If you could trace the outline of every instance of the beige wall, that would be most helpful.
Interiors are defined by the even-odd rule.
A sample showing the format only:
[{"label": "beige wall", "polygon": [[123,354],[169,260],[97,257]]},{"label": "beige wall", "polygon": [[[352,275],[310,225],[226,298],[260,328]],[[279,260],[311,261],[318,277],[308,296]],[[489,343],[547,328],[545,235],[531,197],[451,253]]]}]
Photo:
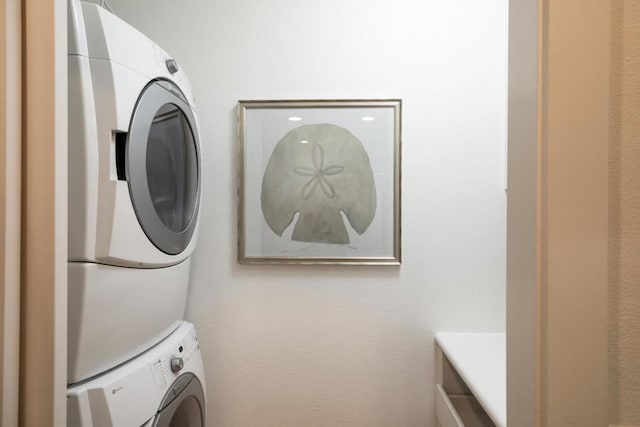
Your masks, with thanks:
[{"label": "beige wall", "polygon": [[610,3],[594,0],[546,1],[543,37],[541,83],[541,167],[540,196],[542,328],[541,340],[542,392],[542,424],[549,427],[563,427],[571,425],[600,427],[607,424],[607,275],[608,181],[609,83],[609,55]]},{"label": "beige wall", "polygon": [[609,316],[610,352],[609,374],[610,380],[610,422],[622,425],[640,425],[640,2],[633,0],[613,0],[612,5],[611,107],[610,170],[610,237],[609,241],[610,261],[610,312]]},{"label": "beige wall", "polygon": [[0,427],[33,426],[62,427],[66,425],[66,313],[67,168],[66,132],[67,116],[66,93],[67,80],[66,59],[66,2],[54,0],[0,0],[0,139]]},{"label": "beige wall", "polygon": [[609,6],[608,2],[573,0],[559,2],[514,0],[510,4],[512,26],[510,33],[510,83],[507,289],[508,299],[508,418],[510,425],[558,427],[574,426],[599,427],[607,424],[607,249],[608,207],[607,164],[609,117]]},{"label": "beige wall", "polygon": [[55,0],[23,0],[24,60],[22,101],[24,105],[23,149],[22,218],[21,341],[20,426],[45,426],[62,427],[66,425],[66,328],[67,306],[67,113],[66,2]]}]

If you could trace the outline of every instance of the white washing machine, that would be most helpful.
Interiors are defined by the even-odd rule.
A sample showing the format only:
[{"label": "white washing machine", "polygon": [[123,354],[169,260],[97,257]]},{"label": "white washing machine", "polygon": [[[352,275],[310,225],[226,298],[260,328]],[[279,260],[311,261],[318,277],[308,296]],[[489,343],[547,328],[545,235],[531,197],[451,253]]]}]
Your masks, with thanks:
[{"label": "white washing machine", "polygon": [[69,427],[125,427],[134,426],[157,427],[201,427],[206,425],[206,392],[202,359],[194,327],[190,323],[182,322],[172,334],[153,348],[124,364],[91,380],[74,386],[68,389],[67,412]]},{"label": "white washing machine", "polygon": [[201,188],[198,125],[191,88],[185,74],[170,56],[145,36],[109,11],[93,3],[68,0],[69,42],[68,62],[69,82],[69,227],[68,244],[69,294],[68,383],[75,383],[104,371],[135,356],[167,336],[184,316],[189,275],[189,257],[196,243]]}]

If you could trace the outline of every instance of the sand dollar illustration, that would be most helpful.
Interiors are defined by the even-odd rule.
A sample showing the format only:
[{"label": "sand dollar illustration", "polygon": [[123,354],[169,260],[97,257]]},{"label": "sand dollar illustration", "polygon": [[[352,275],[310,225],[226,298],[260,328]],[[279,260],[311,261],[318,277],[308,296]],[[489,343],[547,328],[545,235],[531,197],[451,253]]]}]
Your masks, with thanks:
[{"label": "sand dollar illustration", "polygon": [[292,240],[306,242],[341,244],[349,243],[349,236],[340,212],[342,211],[353,229],[359,234],[364,233],[370,225],[375,215],[376,207],[376,188],[368,155],[359,139],[346,129],[332,124],[312,124],[298,127],[288,132],[276,145],[267,164],[262,183],[261,204],[264,217],[271,230],[280,236],[293,220],[296,213],[300,215],[293,230]]}]

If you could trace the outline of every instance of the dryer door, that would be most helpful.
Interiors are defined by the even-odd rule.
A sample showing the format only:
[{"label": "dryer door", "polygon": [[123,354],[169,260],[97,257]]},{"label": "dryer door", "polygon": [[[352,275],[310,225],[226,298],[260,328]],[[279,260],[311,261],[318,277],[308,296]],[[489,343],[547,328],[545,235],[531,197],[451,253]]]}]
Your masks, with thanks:
[{"label": "dryer door", "polygon": [[171,387],[165,395],[152,427],[203,427],[205,424],[205,400],[204,391],[200,382],[197,377],[190,373],[186,373],[177,378]]},{"label": "dryer door", "polygon": [[134,209],[138,220],[146,235],[157,248],[168,254],[175,255],[181,253],[188,245],[194,233],[198,211],[200,190],[199,143],[194,115],[186,99],[176,85],[168,81],[158,80],[151,83],[144,89],[137,102],[127,136],[125,152],[126,176]]}]

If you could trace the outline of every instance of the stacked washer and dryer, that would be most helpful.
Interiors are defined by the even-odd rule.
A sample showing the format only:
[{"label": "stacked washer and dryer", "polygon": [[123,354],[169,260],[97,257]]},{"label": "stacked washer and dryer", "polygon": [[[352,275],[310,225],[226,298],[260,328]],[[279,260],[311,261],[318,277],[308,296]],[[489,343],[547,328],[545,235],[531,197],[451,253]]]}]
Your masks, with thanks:
[{"label": "stacked washer and dryer", "polygon": [[200,156],[197,121],[193,98],[187,78],[174,60],[153,42],[105,8],[93,3],[68,0],[69,144],[69,178],[68,416],[69,426],[201,426],[205,424],[205,392],[202,361],[194,326],[183,320],[190,270],[190,255],[195,247],[200,196]]}]

